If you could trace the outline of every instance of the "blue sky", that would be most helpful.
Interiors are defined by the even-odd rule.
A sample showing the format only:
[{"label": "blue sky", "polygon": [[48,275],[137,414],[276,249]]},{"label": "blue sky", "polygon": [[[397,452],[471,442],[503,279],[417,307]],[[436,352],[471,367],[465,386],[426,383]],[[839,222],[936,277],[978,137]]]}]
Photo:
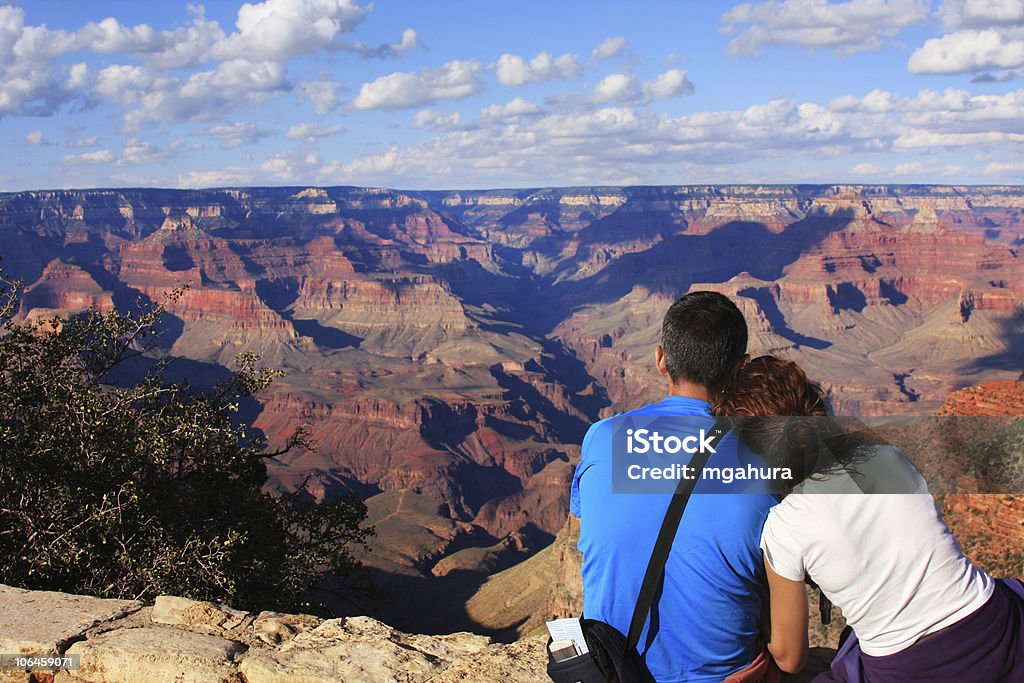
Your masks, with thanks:
[{"label": "blue sky", "polygon": [[841,182],[1024,183],[1024,0],[779,0],[735,2],[522,0],[515,4],[470,0],[267,0],[256,2],[28,0],[0,5],[0,139],[8,152],[0,159],[0,190],[124,186],[205,187],[235,185],[360,185],[429,189],[638,184]]}]

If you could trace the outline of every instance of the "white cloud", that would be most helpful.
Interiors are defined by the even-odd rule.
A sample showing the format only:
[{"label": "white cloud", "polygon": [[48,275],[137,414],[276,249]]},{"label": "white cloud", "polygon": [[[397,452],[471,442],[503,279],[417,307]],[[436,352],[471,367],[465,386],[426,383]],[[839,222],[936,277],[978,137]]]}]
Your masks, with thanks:
[{"label": "white cloud", "polygon": [[467,128],[467,126],[459,112],[454,112],[443,114],[428,109],[417,112],[414,118],[413,127],[418,129],[427,128],[437,131],[459,130]]},{"label": "white cloud", "polygon": [[152,66],[170,69],[200,65],[209,61],[213,48],[225,39],[225,33],[216,21],[207,20],[202,7],[190,4],[189,9],[193,15],[192,22],[188,26],[169,31],[157,31],[145,23],[131,27],[121,25],[115,18],[110,17],[98,22],[90,22],[75,33],[81,47],[102,54],[129,53]]},{"label": "white cloud", "polygon": [[493,104],[481,109],[481,118],[486,121],[506,121],[523,116],[539,113],[541,107],[518,96],[504,105]]},{"label": "white cloud", "polygon": [[685,70],[671,69],[648,81],[642,82],[633,75],[618,73],[611,74],[602,79],[595,87],[592,96],[593,102],[602,103],[646,104],[656,99],[664,99],[694,93],[693,85],[688,79]]},{"label": "white cloud", "polygon": [[505,53],[500,56],[496,63],[492,64],[490,68],[494,69],[501,84],[519,86],[523,84],[572,79],[580,75],[582,71],[577,55],[568,53],[555,57],[546,52],[540,52],[527,63],[522,56]]},{"label": "white cloud", "polygon": [[[811,182],[821,173],[816,163],[831,159],[833,171],[868,180],[891,176],[918,183],[949,178],[961,183],[972,165],[964,162],[965,153],[990,155],[973,166],[1013,163],[1012,153],[1024,144],[1018,121],[1024,120],[1024,89],[1003,95],[975,95],[964,89],[952,88],[907,94],[877,88],[862,95],[842,97],[825,104],[788,98],[760,102],[742,109],[700,111],[677,117],[624,103],[544,109],[522,98],[481,108],[477,119],[466,119],[458,112],[418,111],[413,124],[428,132],[425,139],[355,158],[321,158],[329,147],[300,147],[253,162],[249,171],[234,166],[180,176],[180,186],[298,183],[462,187],[583,183],[664,182],[665,175],[695,183],[712,176],[734,182],[763,182],[767,173],[780,182]],[[323,123],[309,123],[287,131],[290,138],[308,142],[331,130]],[[645,83],[634,77],[628,87],[608,88],[609,93],[632,92],[642,103]],[[1016,177],[1012,169],[994,166],[990,176]]]},{"label": "white cloud", "polygon": [[679,69],[673,69],[660,74],[655,78],[644,83],[642,87],[645,96],[650,99],[665,99],[694,93],[694,87],[687,77],[687,72]]},{"label": "white cloud", "polygon": [[933,74],[975,73],[997,69],[995,74],[981,73],[971,82],[1001,82],[1020,77],[1022,72],[1015,69],[1024,65],[1024,0],[945,0],[936,13],[951,32],[939,37],[929,39],[913,53],[908,61],[908,69],[914,74]]},{"label": "white cloud", "polygon": [[350,0],[267,0],[261,3],[245,3],[238,10],[236,24],[238,30],[213,47],[213,54],[221,59],[280,60],[336,47],[334,41],[340,34],[349,32],[363,19],[369,10]]},{"label": "white cloud", "polygon": [[186,79],[155,78],[151,87],[123,90],[121,96],[124,102],[138,105],[125,115],[125,129],[135,131],[148,121],[206,121],[224,117],[225,113],[241,106],[252,106],[264,103],[293,86],[287,80],[284,64],[271,61],[255,63],[240,59],[220,63],[215,69],[194,73]]},{"label": "white cloud", "polygon": [[986,165],[983,170],[983,174],[990,175],[1005,176],[1009,175],[1016,176],[1024,176],[1024,162],[993,162]]},{"label": "white cloud", "polygon": [[[150,70],[144,67],[136,65],[111,65],[99,71],[92,91],[101,98],[105,100],[127,105],[137,103],[148,93],[156,89],[158,85],[158,76]],[[165,87],[171,81],[164,80],[159,82],[160,87]]]},{"label": "white cloud", "polygon": [[908,162],[899,164],[892,169],[891,174],[899,176],[917,174],[926,170],[926,166],[920,162]]},{"label": "white cloud", "polygon": [[317,81],[308,81],[297,85],[297,91],[302,99],[312,102],[315,107],[314,111],[320,117],[333,111],[339,106],[340,102],[338,93],[341,87],[340,83],[328,79]]},{"label": "white cloud", "polygon": [[1010,70],[1004,71],[993,74],[988,72],[978,74],[971,78],[970,83],[1000,83],[1009,81],[1024,77],[1024,69]]},{"label": "white cloud", "polygon": [[31,146],[39,146],[45,143],[44,135],[42,130],[32,130],[27,133],[25,137],[26,143]]},{"label": "white cloud", "polygon": [[417,32],[411,28],[406,28],[403,32],[399,43],[390,45],[390,52],[392,56],[401,56],[407,52],[421,48]]},{"label": "white cloud", "polygon": [[640,95],[640,84],[638,79],[630,74],[614,73],[603,78],[595,87],[593,93],[593,100],[599,103],[624,102],[636,101]]},{"label": "white cloud", "polygon": [[114,154],[108,150],[98,150],[98,151],[66,156],[61,160],[64,165],[81,165],[104,164],[114,163],[115,159]]},{"label": "white cloud", "polygon": [[424,68],[419,73],[405,72],[396,72],[362,85],[358,96],[349,103],[349,108],[355,110],[412,108],[441,100],[460,100],[477,93],[483,88],[479,76],[481,65],[477,60],[456,60],[446,63],[441,68]]},{"label": "white cloud", "polygon": [[68,146],[72,148],[85,148],[94,147],[99,145],[99,141],[96,136],[86,138],[68,141]]},{"label": "white cloud", "polygon": [[224,169],[201,171],[191,171],[178,176],[177,186],[182,189],[195,189],[217,187],[244,186],[254,184],[254,173],[249,169],[234,167],[229,167]]},{"label": "white cloud", "polygon": [[763,2],[738,4],[722,15],[723,33],[732,34],[742,29],[730,42],[730,50],[734,55],[751,56],[758,55],[763,47],[774,45],[790,45],[810,49],[829,49],[840,55],[880,49],[884,43],[883,38],[893,36],[905,27],[923,22],[929,17],[929,3],[924,0],[850,0],[833,4],[825,0],[768,0]]},{"label": "white cloud", "polygon": [[913,130],[896,138],[892,145],[895,150],[923,149],[928,150],[943,147],[964,147],[1010,145],[1017,145],[1024,142],[1024,134],[990,131],[971,133],[935,132],[924,130]]},{"label": "white cloud", "polygon": [[908,68],[913,74],[944,74],[972,72],[995,68],[1012,68],[1024,65],[1024,38],[1012,38],[995,29],[965,30],[928,40],[912,54],[908,62]]},{"label": "white cloud", "polygon": [[150,52],[166,48],[169,41],[169,35],[157,32],[147,24],[141,24],[134,27],[124,27],[116,19],[111,17],[97,23],[91,22],[81,29],[81,33],[89,36],[91,50],[100,53],[133,52]]},{"label": "white cloud", "polygon": [[882,113],[891,112],[907,105],[907,98],[895,93],[876,88],[862,98],[851,95],[844,95],[829,102],[828,108],[835,112],[843,112],[858,111],[868,113]]},{"label": "white cloud", "polygon": [[311,145],[320,139],[340,134],[345,130],[344,126],[339,124],[327,127],[323,127],[318,123],[305,123],[292,126],[287,132],[286,137],[290,139],[297,139]]},{"label": "white cloud", "polygon": [[199,131],[199,134],[208,136],[221,140],[220,149],[230,149],[254,143],[273,134],[273,131],[259,128],[254,122],[234,122],[216,125]]},{"label": "white cloud", "polygon": [[87,63],[76,63],[69,68],[66,86],[69,91],[76,91],[85,89],[89,85],[90,71]]},{"label": "white cloud", "polygon": [[413,28],[406,28],[403,32],[399,43],[383,44],[373,47],[368,46],[360,42],[350,45],[344,46],[344,48],[368,58],[395,58],[400,57],[409,52],[423,47],[419,40],[418,33]]},{"label": "white cloud", "polygon": [[[546,112],[508,119],[497,117],[498,106],[483,109],[479,121],[463,121],[450,114],[419,113],[417,122],[438,132],[435,136],[406,147],[396,147],[346,162],[329,162],[320,170],[323,182],[421,185],[426,177],[436,186],[485,186],[522,179],[523,183],[620,182],[625,178],[643,178],[647,182],[663,182],[664,174],[687,171],[695,181],[714,172],[741,179],[743,167],[762,164],[761,179],[768,168],[805,168],[792,160],[849,159],[850,174],[877,177],[894,174],[923,181],[929,178],[963,177],[965,170],[955,159],[942,157],[963,150],[1000,152],[1024,145],[1018,122],[1024,119],[1024,90],[1004,95],[977,95],[953,88],[942,91],[924,90],[911,96],[876,88],[864,95],[839,98],[828,104],[780,98],[736,110],[696,112],[679,118],[622,104]],[[623,75],[601,90],[608,96],[644,95],[639,80]],[[906,159],[908,152],[928,152],[928,161]],[[814,172],[798,173],[794,177],[810,179]],[[856,159],[860,154],[871,154],[870,159]]]},{"label": "white cloud", "polygon": [[896,107],[900,105],[900,99],[893,93],[879,89],[875,89],[868,93],[864,98],[862,103],[864,109],[870,112],[882,113],[893,111]]},{"label": "white cloud", "polygon": [[942,91],[926,89],[911,97],[876,89],[863,98],[846,96],[832,101],[827,108],[842,120],[852,135],[866,145],[893,150],[956,148],[979,144],[979,148],[1003,145],[1014,145],[1021,141],[1019,121],[1024,120],[1024,89],[1002,95],[974,95],[963,89],[949,88]]},{"label": "white cloud", "polygon": [[165,161],[172,158],[184,148],[185,142],[182,138],[175,141],[165,149],[160,148],[149,141],[137,136],[128,138],[124,143],[120,157],[116,162],[120,165],[133,165],[150,164]]},{"label": "white cloud", "polygon": [[[86,105],[109,102],[124,106],[125,130],[138,130],[145,122],[207,120],[233,109],[261,103],[292,88],[287,78],[287,63],[293,58],[325,51],[352,49],[339,41],[342,35],[352,31],[371,9],[352,0],[269,0],[242,4],[237,13],[236,30],[227,34],[217,21],[207,19],[201,6],[189,4],[190,23],[172,30],[158,30],[145,23],[127,27],[112,17],[88,23],[73,32],[25,25],[25,11],[18,7],[0,6],[0,114],[51,115],[70,101]],[[313,102],[321,115],[338,106],[337,83],[313,82],[301,94]],[[131,64],[104,58],[105,66],[94,69],[83,61],[68,65],[57,57],[81,51],[104,55],[130,55]],[[420,46],[416,30],[406,29],[398,43],[367,49],[397,56]],[[202,71],[177,75],[177,70]]]},{"label": "white cloud", "polygon": [[74,96],[67,90],[65,78],[52,68],[52,62],[58,56],[75,48],[75,37],[64,31],[52,31],[42,26],[26,26],[24,22],[25,13],[21,7],[3,6],[0,10],[0,114],[50,115]]},{"label": "white cloud", "polygon": [[399,163],[406,164],[406,154],[398,148],[394,147],[384,152],[371,154],[344,164],[339,163],[329,164],[323,171],[330,176],[349,178],[364,178],[368,180],[378,177],[385,177],[397,168]]},{"label": "white cloud", "polygon": [[323,158],[314,151],[292,151],[274,154],[260,165],[260,170],[264,176],[275,182],[293,182],[298,178],[309,177],[323,165]]},{"label": "white cloud", "polygon": [[599,60],[612,58],[619,55],[626,46],[626,39],[622,36],[614,36],[606,39],[597,45],[592,52],[592,58]]},{"label": "white cloud", "polygon": [[952,29],[973,28],[985,28],[1002,25],[1017,25],[1024,24],[1024,3],[1019,0],[944,0],[937,13],[947,27]]},{"label": "white cloud", "polygon": [[466,123],[458,112],[452,112],[448,114],[441,114],[428,109],[417,113],[413,120],[413,128],[427,128],[438,131],[453,130],[466,130],[476,127]]}]

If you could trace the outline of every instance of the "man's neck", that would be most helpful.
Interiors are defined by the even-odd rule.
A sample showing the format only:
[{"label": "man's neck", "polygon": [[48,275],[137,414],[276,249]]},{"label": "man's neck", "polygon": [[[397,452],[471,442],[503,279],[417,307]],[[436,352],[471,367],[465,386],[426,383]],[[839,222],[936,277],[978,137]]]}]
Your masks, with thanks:
[{"label": "man's neck", "polygon": [[710,397],[709,391],[705,386],[685,381],[675,382],[669,380],[669,395],[687,398],[691,398],[708,402]]}]

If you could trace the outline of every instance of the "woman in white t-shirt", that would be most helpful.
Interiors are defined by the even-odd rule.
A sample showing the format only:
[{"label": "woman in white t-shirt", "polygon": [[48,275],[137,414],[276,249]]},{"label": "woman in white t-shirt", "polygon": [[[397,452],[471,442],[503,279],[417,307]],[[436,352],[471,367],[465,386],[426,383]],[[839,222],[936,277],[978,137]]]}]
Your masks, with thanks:
[{"label": "woman in white t-shirt", "polygon": [[[764,355],[746,364],[715,407],[719,414],[745,417],[734,426],[743,441],[775,467],[790,467],[794,475],[792,489],[769,514],[761,535],[772,608],[768,648],[783,671],[797,672],[806,661],[808,616],[804,582],[808,576],[843,614],[854,635],[842,647],[830,671],[817,677],[816,681],[970,681],[978,683],[1024,680],[1024,588],[1009,582],[996,581],[964,556],[919,473],[898,449],[845,433],[836,419],[828,418],[822,392],[795,363]],[[785,419],[764,416],[805,416]]]}]

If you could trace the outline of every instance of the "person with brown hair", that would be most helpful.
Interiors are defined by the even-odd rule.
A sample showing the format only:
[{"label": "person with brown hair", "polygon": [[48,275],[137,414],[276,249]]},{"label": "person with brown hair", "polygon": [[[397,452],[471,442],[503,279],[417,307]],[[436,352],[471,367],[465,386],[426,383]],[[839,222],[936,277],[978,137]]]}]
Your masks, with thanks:
[{"label": "person with brown hair", "polygon": [[816,683],[832,681],[891,681],[895,682],[968,680],[979,683],[1024,680],[1024,587],[995,580],[968,559],[949,530],[922,477],[899,450],[860,435],[847,435],[838,419],[829,418],[824,394],[794,362],[764,355],[749,362],[713,406],[718,415],[742,416],[733,424],[742,441],[772,464],[793,467],[792,491],[770,511],[763,528],[761,542],[770,592],[770,630],[767,647],[783,671],[797,672],[806,662],[808,613],[804,582],[808,576],[843,613],[851,630],[829,672],[817,676]]}]

